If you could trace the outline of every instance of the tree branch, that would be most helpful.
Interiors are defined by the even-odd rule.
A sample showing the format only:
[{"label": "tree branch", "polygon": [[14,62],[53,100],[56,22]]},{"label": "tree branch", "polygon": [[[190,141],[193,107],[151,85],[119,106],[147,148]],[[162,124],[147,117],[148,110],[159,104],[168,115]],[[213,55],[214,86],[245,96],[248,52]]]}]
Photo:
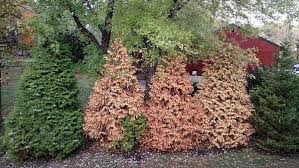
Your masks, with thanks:
[{"label": "tree branch", "polygon": [[167,18],[168,16],[168,19],[172,19],[176,17],[177,13],[191,0],[183,0],[185,1],[181,0],[173,0],[173,4],[171,9],[169,10],[168,14]]},{"label": "tree branch", "polygon": [[100,49],[102,48],[100,44],[94,35],[82,24],[79,18],[75,13],[70,10],[72,12],[72,16],[77,26],[84,35],[91,40],[99,51],[103,51]]},{"label": "tree branch", "polygon": [[112,21],[114,13],[115,3],[116,0],[109,0],[107,6],[107,14],[105,18],[104,25],[102,26],[100,25],[99,27],[101,31],[102,35],[102,51],[105,55],[107,52],[109,47],[111,36],[112,25]]}]

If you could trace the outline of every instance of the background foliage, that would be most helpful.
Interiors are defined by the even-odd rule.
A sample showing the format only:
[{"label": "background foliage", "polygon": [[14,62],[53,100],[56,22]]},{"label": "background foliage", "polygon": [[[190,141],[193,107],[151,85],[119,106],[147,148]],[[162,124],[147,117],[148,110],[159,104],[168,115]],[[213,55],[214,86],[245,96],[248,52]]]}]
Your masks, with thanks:
[{"label": "background foliage", "polygon": [[80,69],[84,71],[82,72],[85,72],[90,76],[97,79],[102,73],[104,71],[103,66],[104,68],[105,61],[104,57],[101,56],[98,52],[96,48],[93,44],[88,44],[84,49],[84,58],[81,65],[79,64],[82,68]]},{"label": "background foliage", "polygon": [[[7,39],[9,34],[14,34],[18,31],[19,31],[18,17],[20,16],[20,11],[18,7],[21,1],[19,0],[14,0],[8,1],[4,0],[0,0],[0,52],[0,92],[1,94],[2,85],[4,82],[4,80],[1,74],[1,69],[7,66],[7,65],[12,59],[11,55],[16,47],[14,43],[11,39]],[[2,133],[3,129],[3,120],[2,107],[2,103],[0,105],[0,133]],[[2,97],[0,95],[0,102],[2,102]]]}]

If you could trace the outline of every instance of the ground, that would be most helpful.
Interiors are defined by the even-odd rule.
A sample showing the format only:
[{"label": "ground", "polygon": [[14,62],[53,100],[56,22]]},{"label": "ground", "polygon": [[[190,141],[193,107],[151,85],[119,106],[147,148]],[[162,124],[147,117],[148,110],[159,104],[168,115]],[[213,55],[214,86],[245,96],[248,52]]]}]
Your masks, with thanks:
[{"label": "ground", "polygon": [[21,167],[24,168],[110,168],[117,167],[130,168],[128,167],[137,168],[171,168],[175,167],[182,168],[186,167],[191,168],[279,168],[283,167],[294,168],[298,168],[299,164],[299,157],[297,156],[288,157],[268,154],[251,149],[245,149],[241,150],[209,152],[205,151],[193,151],[182,153],[175,153],[165,154],[150,152],[139,152],[130,156],[126,156],[122,154],[115,154],[88,148],[89,149],[82,150],[62,160],[46,159],[40,159],[32,161],[28,161],[21,164],[17,164],[9,161],[5,155],[0,158],[0,165],[4,168],[8,167],[13,168]]},{"label": "ground", "polygon": [[[139,151],[129,156],[121,154],[117,154],[99,150],[91,145],[84,147],[70,156],[62,160],[48,159],[39,159],[22,163],[15,163],[8,160],[7,155],[0,155],[0,168],[15,168],[19,167],[28,168],[79,168],[93,168],[128,167],[149,167],[156,168],[179,167],[202,168],[200,167],[223,168],[271,168],[279,167],[295,168],[299,167],[299,154],[288,156],[286,156],[271,154],[253,148],[249,148],[237,150],[223,151],[192,151],[181,153],[170,153],[166,154],[151,152]],[[6,115],[12,109],[15,101],[15,95],[16,83],[22,70],[20,67],[13,67],[3,70],[2,71],[2,75],[6,80],[1,92],[3,110]],[[80,95],[79,95],[82,107],[88,102],[88,97],[94,82],[95,81],[80,73],[76,73]]]}]

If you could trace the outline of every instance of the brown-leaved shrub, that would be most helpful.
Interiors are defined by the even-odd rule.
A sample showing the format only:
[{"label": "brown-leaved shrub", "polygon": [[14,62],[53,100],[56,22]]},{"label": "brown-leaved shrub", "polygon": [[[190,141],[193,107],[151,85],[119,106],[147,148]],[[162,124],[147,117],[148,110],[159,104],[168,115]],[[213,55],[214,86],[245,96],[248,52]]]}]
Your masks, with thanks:
[{"label": "brown-leaved shrub", "polygon": [[192,89],[189,77],[185,69],[185,64],[182,63],[182,60],[177,57],[171,60],[170,63],[167,59],[165,62],[168,66],[159,66],[156,73],[153,77],[151,83],[149,95],[150,95],[150,99],[148,103],[148,108],[145,115],[147,119],[147,128],[141,143],[145,148],[160,151],[181,151],[196,148],[199,144],[198,140],[201,133],[201,119],[202,115],[200,109],[193,104],[192,102],[190,93]]},{"label": "brown-leaved shrub", "polygon": [[123,140],[125,134],[124,129],[121,122],[126,116],[132,120],[136,119],[142,115],[143,111],[143,91],[140,89],[139,84],[134,74],[135,72],[134,68],[131,64],[126,49],[118,42],[114,42],[113,47],[113,52],[109,54],[105,68],[105,73],[95,84],[89,103],[85,111],[84,118],[84,131],[87,136],[100,142],[100,145],[107,149],[113,148],[113,144]]},{"label": "brown-leaved shrub", "polygon": [[247,81],[246,80],[246,66],[250,63],[256,63],[255,55],[250,51],[243,50],[238,47],[231,44],[225,44],[213,58],[209,60],[204,70],[204,78],[201,84],[201,90],[196,97],[197,101],[203,108],[204,113],[203,118],[203,127],[202,125],[203,133],[202,140],[207,147],[211,148],[215,147],[220,148],[234,148],[239,146],[243,146],[248,144],[250,136],[254,133],[254,129],[249,123],[249,118],[254,110],[246,90]]}]

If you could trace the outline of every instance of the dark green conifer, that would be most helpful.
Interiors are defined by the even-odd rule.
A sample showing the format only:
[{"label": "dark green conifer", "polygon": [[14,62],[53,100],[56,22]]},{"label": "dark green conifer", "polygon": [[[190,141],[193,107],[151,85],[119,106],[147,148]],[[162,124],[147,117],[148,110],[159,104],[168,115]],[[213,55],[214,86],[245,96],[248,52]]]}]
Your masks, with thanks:
[{"label": "dark green conifer", "polygon": [[252,123],[255,128],[258,142],[258,146],[275,151],[280,151],[290,152],[299,151],[299,77],[292,73],[291,69],[292,61],[290,49],[288,43],[283,43],[282,52],[279,62],[278,67],[274,67],[268,70],[263,77],[263,81],[251,93],[251,98],[252,102],[255,106],[256,111],[252,118]]},{"label": "dark green conifer", "polygon": [[33,51],[33,57],[34,61],[28,66],[22,75],[18,85],[15,109],[9,115],[6,120],[5,129],[5,141],[8,152],[13,159],[24,159],[45,156],[63,157],[78,148],[82,143],[82,115],[78,106],[78,90],[76,85],[76,81],[72,73],[69,52],[62,46],[57,44],[47,48],[40,48]]}]

